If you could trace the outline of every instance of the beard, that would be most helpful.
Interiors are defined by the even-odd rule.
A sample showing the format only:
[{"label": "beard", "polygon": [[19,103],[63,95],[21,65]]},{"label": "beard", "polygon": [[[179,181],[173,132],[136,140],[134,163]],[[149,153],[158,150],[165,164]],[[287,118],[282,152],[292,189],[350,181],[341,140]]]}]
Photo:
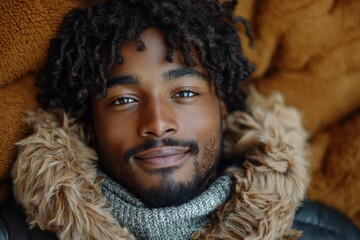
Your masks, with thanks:
[{"label": "beard", "polygon": [[[172,173],[178,170],[181,166],[172,167],[153,170],[151,174],[161,175],[162,176],[160,184],[158,186],[145,189],[140,181],[135,177],[135,173],[131,171],[129,173],[129,177],[133,182],[132,186],[123,185],[124,187],[149,208],[158,208],[174,206],[178,206],[183,204],[198,196],[209,184],[213,182],[222,151],[222,135],[220,138],[220,146],[216,146],[215,139],[212,139],[205,144],[203,153],[204,162],[206,163],[200,165],[197,160],[199,153],[199,147],[197,142],[193,140],[181,140],[166,138],[159,140],[151,139],[147,140],[142,144],[128,150],[125,154],[124,159],[126,163],[130,163],[130,159],[138,153],[158,146],[175,146],[188,147],[193,156],[194,161],[192,161],[194,172],[191,178],[185,182],[178,182],[173,179]],[[98,151],[101,163],[105,159],[109,160],[109,158],[116,159],[111,157],[102,150],[98,144]]]},{"label": "beard", "polygon": [[151,208],[158,208],[174,206],[178,206],[182,204],[187,202],[193,198],[198,194],[202,182],[202,178],[199,174],[195,174],[192,179],[185,183],[180,183],[176,182],[169,176],[163,178],[159,186],[160,187],[154,187],[145,190],[141,188],[136,188],[132,190],[132,193],[148,207]]},{"label": "beard", "polygon": [[159,187],[154,187],[146,190],[139,187],[132,190],[132,193],[146,205],[147,207],[152,208],[172,207],[178,206],[190,201],[196,197],[201,194],[202,190],[206,188],[214,180],[217,167],[220,157],[220,151],[217,155],[217,160],[205,171],[202,170],[200,165],[195,161],[193,162],[195,171],[191,179],[185,183],[179,182],[174,181],[170,174],[172,171],[176,171],[176,169],[164,169],[164,173],[163,171],[164,176]]}]

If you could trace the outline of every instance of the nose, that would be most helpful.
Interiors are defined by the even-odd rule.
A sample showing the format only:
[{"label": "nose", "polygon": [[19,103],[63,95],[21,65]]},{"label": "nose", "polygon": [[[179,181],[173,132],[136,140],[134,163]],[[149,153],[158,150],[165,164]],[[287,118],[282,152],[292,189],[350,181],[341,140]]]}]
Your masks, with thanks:
[{"label": "nose", "polygon": [[155,137],[157,138],[168,137],[172,135],[178,131],[178,124],[175,116],[174,111],[170,105],[164,100],[151,100],[147,104],[143,106],[143,110],[140,117],[141,119],[138,130],[141,137]]}]

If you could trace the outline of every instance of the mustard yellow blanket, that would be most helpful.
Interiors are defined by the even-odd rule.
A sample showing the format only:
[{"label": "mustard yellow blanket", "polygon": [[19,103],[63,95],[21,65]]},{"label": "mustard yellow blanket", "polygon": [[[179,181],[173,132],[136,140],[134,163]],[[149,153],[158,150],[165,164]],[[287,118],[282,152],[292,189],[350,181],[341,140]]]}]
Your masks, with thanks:
[{"label": "mustard yellow blanket", "polygon": [[[286,0],[271,1],[263,0],[241,0],[236,13],[247,18],[254,33],[255,43],[254,49],[249,47],[243,29],[239,25],[239,31],[246,54],[256,66],[257,70],[250,81],[254,82],[262,93],[266,94],[276,90],[284,94],[287,103],[296,107],[301,111],[304,123],[311,136],[312,153],[309,157],[311,165],[312,178],[308,192],[309,197],[336,208],[348,215],[360,228],[360,2],[356,0],[319,0],[315,1],[309,0],[290,1]],[[37,107],[36,98],[35,76],[44,63],[49,40],[54,36],[64,14],[74,7],[92,4],[91,0],[36,0],[32,1],[0,1],[0,199],[5,199],[8,175],[16,154],[16,148],[14,144],[25,136],[28,130],[24,122],[24,113]]]}]

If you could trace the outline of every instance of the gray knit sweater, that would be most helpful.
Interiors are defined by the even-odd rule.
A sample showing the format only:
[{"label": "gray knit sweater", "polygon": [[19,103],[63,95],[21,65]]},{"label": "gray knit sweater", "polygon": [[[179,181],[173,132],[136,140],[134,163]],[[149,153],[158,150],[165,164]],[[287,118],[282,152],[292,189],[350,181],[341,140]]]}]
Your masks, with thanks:
[{"label": "gray knit sweater", "polygon": [[121,226],[126,227],[138,240],[148,240],[189,239],[192,233],[201,229],[209,222],[211,214],[217,207],[225,203],[230,198],[232,187],[232,182],[229,176],[225,175],[218,178],[214,183],[210,185],[208,189],[199,196],[187,203],[176,207],[158,208],[146,208],[142,202],[136,198],[123,187],[101,173],[99,173],[106,177],[102,185],[102,192],[111,203],[113,208],[112,212],[115,218],[117,219]]}]

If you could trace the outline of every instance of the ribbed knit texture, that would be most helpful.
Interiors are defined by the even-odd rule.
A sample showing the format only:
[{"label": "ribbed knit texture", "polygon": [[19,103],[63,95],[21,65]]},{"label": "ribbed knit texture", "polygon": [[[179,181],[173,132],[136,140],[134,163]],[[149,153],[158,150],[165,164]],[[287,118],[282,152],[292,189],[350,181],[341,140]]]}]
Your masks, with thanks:
[{"label": "ribbed knit texture", "polygon": [[105,179],[102,185],[102,192],[111,203],[113,208],[112,212],[115,218],[117,219],[121,226],[126,227],[138,240],[164,240],[189,239],[192,233],[204,227],[210,220],[211,213],[219,206],[225,203],[230,197],[232,190],[232,182],[230,177],[226,175],[222,176],[215,180],[206,191],[199,196],[187,203],[176,207],[156,208],[147,208],[141,201],[136,198],[123,187],[102,173]]}]

